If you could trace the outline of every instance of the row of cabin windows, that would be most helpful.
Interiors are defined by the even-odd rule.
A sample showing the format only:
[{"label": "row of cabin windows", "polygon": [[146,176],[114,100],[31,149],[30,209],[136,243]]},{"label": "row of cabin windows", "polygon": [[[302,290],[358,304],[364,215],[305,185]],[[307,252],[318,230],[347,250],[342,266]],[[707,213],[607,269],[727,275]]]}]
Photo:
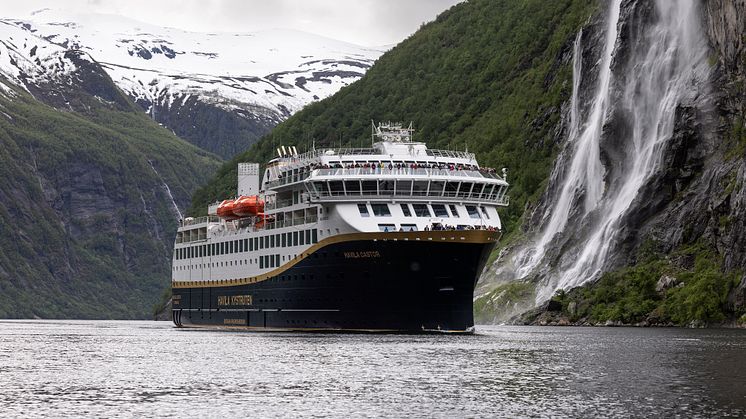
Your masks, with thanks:
[{"label": "row of cabin windows", "polygon": [[270,248],[287,247],[302,245],[314,244],[318,242],[318,233],[316,229],[305,230],[274,234],[261,237],[247,238],[236,240],[217,243],[205,244],[176,249],[176,259],[180,260],[184,259],[206,257],[248,252]]},{"label": "row of cabin windows", "polygon": [[259,257],[259,264],[260,269],[269,268],[274,268],[280,266],[280,257],[279,253],[274,255],[266,255]]},{"label": "row of cabin windows", "polygon": [[[403,203],[399,205],[405,217],[410,217],[414,215],[416,217],[436,217],[440,218],[459,217],[459,213],[456,206],[452,204],[447,206],[442,204],[407,204]],[[377,204],[370,204],[373,215],[379,217],[390,217],[391,213],[388,204]],[[485,207],[479,207],[466,204],[465,208],[470,218],[476,219],[480,218],[479,209],[487,220],[490,217]],[[371,211],[368,210],[368,204],[357,204],[359,212],[362,217],[370,217]]]},{"label": "row of cabin windows", "polygon": [[[191,269],[212,268],[218,267],[219,268],[233,266],[237,266],[259,264],[261,268],[280,267],[280,257],[279,253],[274,255],[269,255],[261,256],[258,258],[241,259],[221,262],[216,262],[201,264],[196,264],[185,266],[175,266],[173,270],[182,271]],[[289,261],[295,257],[296,259],[298,255],[282,255],[282,262]],[[318,258],[318,252],[313,254]]]}]

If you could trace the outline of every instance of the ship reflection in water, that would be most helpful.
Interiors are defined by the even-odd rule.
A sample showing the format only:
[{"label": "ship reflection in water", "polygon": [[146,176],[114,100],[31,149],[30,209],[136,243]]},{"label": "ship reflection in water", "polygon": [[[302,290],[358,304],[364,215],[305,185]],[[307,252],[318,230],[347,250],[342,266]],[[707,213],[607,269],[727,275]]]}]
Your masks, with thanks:
[{"label": "ship reflection in water", "polygon": [[376,416],[493,417],[550,416],[674,416],[697,417],[746,416],[746,330],[701,330],[602,328],[478,327],[476,336],[255,333],[175,329],[167,322],[61,321],[0,321],[0,415],[5,416],[184,416],[201,417]]}]

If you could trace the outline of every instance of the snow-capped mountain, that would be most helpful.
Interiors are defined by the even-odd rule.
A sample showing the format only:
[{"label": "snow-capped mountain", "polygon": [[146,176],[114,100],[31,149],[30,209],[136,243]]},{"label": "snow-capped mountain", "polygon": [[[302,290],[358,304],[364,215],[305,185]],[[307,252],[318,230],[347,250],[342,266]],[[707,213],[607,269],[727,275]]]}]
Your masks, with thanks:
[{"label": "snow-capped mountain", "polygon": [[119,16],[95,14],[74,15],[44,8],[25,19],[0,19],[0,72],[24,86],[44,78],[63,78],[70,74],[75,64],[65,59],[65,52],[74,51],[80,56],[88,56],[103,67],[115,84],[155,119],[198,146],[228,157],[244,149],[271,128],[310,102],[324,98],[360,78],[382,53],[384,49],[371,49],[298,31],[274,30],[251,33],[200,33],[154,26]]}]

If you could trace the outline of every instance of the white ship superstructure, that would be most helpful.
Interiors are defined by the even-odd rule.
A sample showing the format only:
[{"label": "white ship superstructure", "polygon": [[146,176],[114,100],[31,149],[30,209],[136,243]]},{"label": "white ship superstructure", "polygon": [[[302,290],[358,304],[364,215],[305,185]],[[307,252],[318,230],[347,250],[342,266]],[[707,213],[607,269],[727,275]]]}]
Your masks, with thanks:
[{"label": "white ship superstructure", "polygon": [[240,163],[238,169],[239,195],[258,195],[265,201],[264,214],[233,220],[220,219],[216,213],[219,201],[210,206],[208,217],[187,218],[178,230],[173,263],[173,284],[188,283],[192,286],[209,281],[221,281],[256,278],[294,260],[320,240],[347,233],[479,229],[500,230],[502,225],[496,208],[509,205],[504,169],[502,177],[492,169],[481,168],[472,153],[459,151],[429,150],[425,143],[412,141],[412,129],[396,124],[381,124],[375,127],[374,138],[379,139],[369,148],[328,148],[297,154],[294,147],[282,147],[278,149],[279,156],[269,162],[264,173],[261,191],[257,188],[259,181],[259,165],[255,163]]}]

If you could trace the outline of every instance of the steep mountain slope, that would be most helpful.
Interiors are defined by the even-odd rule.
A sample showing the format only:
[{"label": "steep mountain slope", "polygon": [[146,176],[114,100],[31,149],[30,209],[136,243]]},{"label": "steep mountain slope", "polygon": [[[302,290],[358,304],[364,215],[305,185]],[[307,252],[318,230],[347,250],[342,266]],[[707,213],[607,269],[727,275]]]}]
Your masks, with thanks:
[{"label": "steep mountain slope", "polygon": [[592,0],[536,1],[511,2],[478,0],[456,5],[381,57],[360,81],[341,90],[329,99],[310,105],[280,125],[250,150],[223,166],[214,180],[195,195],[192,213],[204,212],[208,202],[231,194],[235,189],[235,161],[240,160],[266,161],[278,144],[308,146],[313,138],[317,146],[343,143],[356,146],[369,143],[370,119],[415,121],[415,138],[438,148],[468,148],[476,153],[482,165],[509,168],[511,206],[503,215],[508,231],[517,229],[525,203],[538,192],[547,175],[559,136],[556,126],[562,116],[562,105],[571,92],[571,57],[574,34],[590,15],[594,6]]},{"label": "steep mountain slope", "polygon": [[71,15],[63,12],[44,9],[23,20],[4,19],[0,21],[24,31],[24,45],[16,45],[18,53],[25,54],[15,62],[35,61],[39,50],[49,47],[49,42],[64,49],[84,52],[99,62],[116,84],[154,119],[201,148],[229,158],[242,151],[277,124],[310,102],[324,98],[361,77],[382,51],[358,46],[301,32],[276,30],[253,33],[198,33],[154,26],[113,15]]},{"label": "steep mountain slope", "polygon": [[207,179],[218,165],[218,158],[178,138],[152,121],[116,87],[99,65],[84,53],[49,45],[30,45],[17,28],[0,23],[0,227],[0,317],[146,318],[170,279],[171,243],[181,209],[185,207],[193,190]]}]

